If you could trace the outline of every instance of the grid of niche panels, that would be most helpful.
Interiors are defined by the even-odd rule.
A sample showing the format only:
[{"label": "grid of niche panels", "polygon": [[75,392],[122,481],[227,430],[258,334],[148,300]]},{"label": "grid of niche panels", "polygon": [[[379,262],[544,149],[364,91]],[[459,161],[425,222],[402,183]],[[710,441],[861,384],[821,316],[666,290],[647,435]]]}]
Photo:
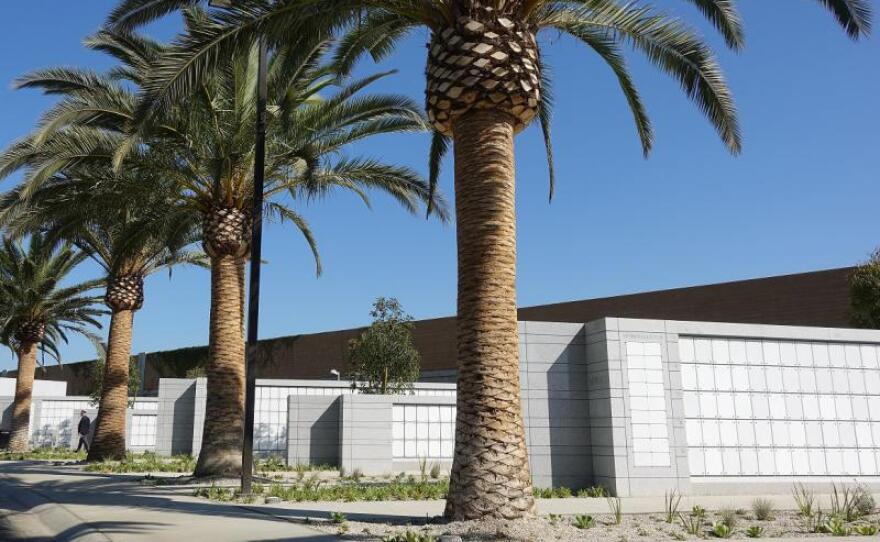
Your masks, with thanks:
[{"label": "grid of niche panels", "polygon": [[[133,414],[131,417],[131,425],[128,446],[154,448],[156,444],[157,414]],[[137,411],[144,411],[149,409],[134,409]]]},{"label": "grid of niche panels", "polygon": [[691,476],[872,476],[880,474],[880,349],[872,344],[832,343],[797,341],[718,339],[680,337],[681,373]]},{"label": "grid of niche panels", "polygon": [[630,401],[630,417],[634,465],[639,467],[670,466],[670,452],[661,350],[661,343],[626,342],[627,373]]},{"label": "grid of niche panels", "polygon": [[424,458],[446,459],[453,457],[455,424],[455,405],[420,405],[394,404],[392,414],[392,456],[397,459]]},{"label": "grid of niche panels", "polygon": [[[73,417],[76,411],[95,407],[89,400],[41,400],[39,423],[35,427],[32,422],[32,442],[34,447],[49,447],[68,446],[75,430],[73,426]],[[34,408],[31,412],[33,421]]]},{"label": "grid of niche panels", "polygon": [[[346,394],[358,393],[358,390],[347,387],[297,386],[259,386],[256,388],[255,407],[254,450],[261,455],[279,455],[286,457],[287,445],[288,395],[313,395],[336,396]],[[411,391],[409,395],[426,396],[454,396],[456,392],[449,390],[420,389]]]}]

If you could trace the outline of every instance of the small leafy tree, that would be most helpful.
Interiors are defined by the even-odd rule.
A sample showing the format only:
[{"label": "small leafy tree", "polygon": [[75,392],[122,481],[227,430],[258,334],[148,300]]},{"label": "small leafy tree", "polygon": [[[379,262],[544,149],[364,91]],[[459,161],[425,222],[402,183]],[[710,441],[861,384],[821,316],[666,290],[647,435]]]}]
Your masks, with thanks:
[{"label": "small leafy tree", "polygon": [[350,377],[363,392],[384,394],[395,393],[411,388],[412,384],[420,375],[420,354],[413,344],[412,337],[412,317],[405,312],[397,299],[380,297],[376,300],[370,313],[374,320],[370,327],[357,338],[350,341],[348,353],[349,373]]},{"label": "small leafy tree", "polygon": [[880,249],[876,249],[868,261],[857,267],[850,277],[850,291],[851,317],[853,325],[857,327],[880,329]]}]

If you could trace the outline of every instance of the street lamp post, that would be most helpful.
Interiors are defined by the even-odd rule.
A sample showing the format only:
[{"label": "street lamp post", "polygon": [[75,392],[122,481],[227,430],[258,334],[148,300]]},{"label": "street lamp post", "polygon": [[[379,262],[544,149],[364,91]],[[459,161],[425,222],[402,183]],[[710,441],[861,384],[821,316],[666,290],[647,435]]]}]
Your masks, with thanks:
[{"label": "street lamp post", "polygon": [[[255,411],[255,384],[254,363],[258,338],[261,260],[263,199],[266,127],[267,83],[267,46],[265,38],[261,36],[258,43],[258,71],[253,196],[252,223],[252,237],[250,247],[250,270],[245,370],[246,385],[245,395],[244,430],[242,448],[241,495],[250,495],[252,491],[254,415]],[[209,5],[213,7],[231,8],[235,0],[209,0]]]}]

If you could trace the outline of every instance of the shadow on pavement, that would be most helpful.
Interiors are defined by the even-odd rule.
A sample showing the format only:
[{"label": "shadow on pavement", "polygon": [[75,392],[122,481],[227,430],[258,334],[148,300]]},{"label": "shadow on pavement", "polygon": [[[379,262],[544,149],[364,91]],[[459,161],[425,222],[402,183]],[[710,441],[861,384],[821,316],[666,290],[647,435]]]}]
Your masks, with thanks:
[{"label": "shadow on pavement", "polygon": [[[209,517],[237,518],[285,523],[291,522],[278,516],[285,516],[298,523],[309,514],[313,518],[329,516],[326,512],[310,512],[260,506],[259,508],[235,503],[217,503],[192,496],[188,490],[174,489],[174,486],[144,486],[135,480],[94,473],[84,473],[69,465],[48,467],[44,464],[26,463],[0,463],[0,507],[20,512],[27,512],[38,505],[22,505],[20,500],[3,498],[2,493],[29,490],[52,502],[64,505],[135,508],[142,510],[151,510]],[[151,528],[163,528],[165,524],[133,521],[93,521],[83,520],[81,524],[64,532],[64,537],[58,536],[56,540],[75,540],[87,532],[96,530],[110,535],[143,532]],[[324,535],[316,532],[314,536],[309,535],[265,540],[293,540],[311,542],[320,542],[338,540],[335,536]],[[48,475],[64,479],[31,482],[27,480],[27,475]],[[19,539],[31,542],[43,542],[41,538],[33,538]]]}]

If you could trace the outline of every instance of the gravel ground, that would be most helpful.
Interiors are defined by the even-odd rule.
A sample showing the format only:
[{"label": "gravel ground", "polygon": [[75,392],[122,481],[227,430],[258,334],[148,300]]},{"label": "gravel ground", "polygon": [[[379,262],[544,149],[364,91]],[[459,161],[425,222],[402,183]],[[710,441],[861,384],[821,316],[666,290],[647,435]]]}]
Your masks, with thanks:
[{"label": "gravel ground", "polygon": [[[343,525],[323,524],[318,527],[328,533],[341,534],[344,540],[363,541],[379,541],[385,535],[403,534],[408,530],[415,533],[428,534],[436,538],[444,534],[458,535],[465,541],[495,541],[540,542],[553,540],[611,542],[669,540],[694,540],[713,537],[710,531],[712,522],[720,520],[720,515],[708,511],[704,536],[700,537],[687,534],[679,522],[668,525],[660,514],[642,515],[625,515],[620,525],[613,525],[614,517],[609,514],[595,516],[596,526],[588,529],[579,529],[572,525],[573,518],[569,516],[551,517],[545,516],[529,520],[505,521],[477,521],[442,523],[412,526],[348,521]],[[748,513],[738,515],[732,539],[746,539],[745,530],[752,525],[760,525],[764,530],[761,538],[786,537],[823,538],[831,535],[806,532],[804,520],[793,512],[775,512],[773,521],[757,521]],[[876,514],[865,518],[861,522],[880,523],[880,515]]]}]

